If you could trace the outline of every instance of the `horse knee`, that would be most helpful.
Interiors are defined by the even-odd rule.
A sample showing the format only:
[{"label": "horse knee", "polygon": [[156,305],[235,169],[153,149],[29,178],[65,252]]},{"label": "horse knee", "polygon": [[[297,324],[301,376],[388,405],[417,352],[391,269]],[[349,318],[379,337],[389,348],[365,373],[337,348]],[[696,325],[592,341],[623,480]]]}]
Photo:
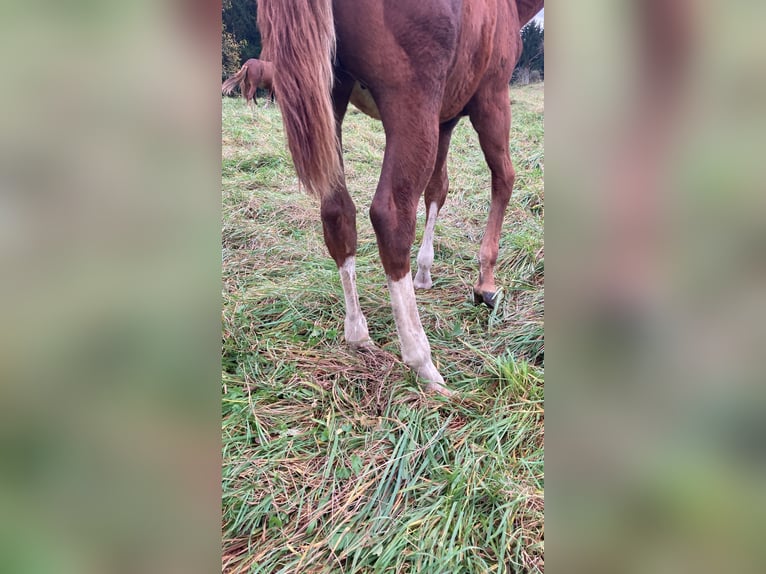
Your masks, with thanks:
[{"label": "horse knee", "polygon": [[369,210],[369,216],[376,235],[387,234],[389,229],[393,226],[394,219],[393,209],[389,201],[385,201],[379,194],[376,194],[371,203]]},{"label": "horse knee", "polygon": [[490,166],[490,170],[492,174],[493,181],[492,190],[493,197],[496,197],[505,203],[510,199],[515,181],[516,174],[512,163],[508,157],[506,161],[502,162],[497,168],[491,169],[495,166]]},{"label": "horse knee", "polygon": [[390,195],[376,194],[369,211],[371,221],[376,234],[382,264],[387,275],[394,280],[401,279],[410,269],[410,249],[414,240],[415,222],[415,214],[399,209],[390,199]]},{"label": "horse knee", "polygon": [[515,181],[516,175],[515,170],[513,166],[509,160],[509,165],[502,177],[504,182],[504,192],[507,193],[509,199],[512,192]]}]

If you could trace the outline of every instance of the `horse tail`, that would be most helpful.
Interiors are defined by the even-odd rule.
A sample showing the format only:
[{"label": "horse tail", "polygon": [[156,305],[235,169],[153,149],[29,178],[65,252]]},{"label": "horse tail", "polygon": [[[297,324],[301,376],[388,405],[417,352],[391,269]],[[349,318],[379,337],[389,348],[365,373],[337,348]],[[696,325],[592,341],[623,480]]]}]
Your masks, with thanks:
[{"label": "horse tail", "polygon": [[298,176],[309,192],[320,197],[331,193],[342,174],[339,145],[331,96],[335,47],[335,33],[331,0],[260,0],[258,7],[258,24],[265,40],[274,69],[274,90],[280,102],[287,141]]},{"label": "horse tail", "polygon": [[239,71],[234,75],[225,81],[222,85],[222,94],[228,95],[232,92],[235,86],[246,76],[247,72],[247,66],[243,65]]}]

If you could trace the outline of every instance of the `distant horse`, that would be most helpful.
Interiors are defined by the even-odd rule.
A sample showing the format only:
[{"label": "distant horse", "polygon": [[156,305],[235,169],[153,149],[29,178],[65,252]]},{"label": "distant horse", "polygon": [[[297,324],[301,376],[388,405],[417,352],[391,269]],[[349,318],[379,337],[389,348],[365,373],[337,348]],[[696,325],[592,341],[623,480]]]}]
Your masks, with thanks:
[{"label": "distant horse", "polygon": [[[451,395],[432,360],[430,346],[418,315],[414,287],[430,289],[434,225],[448,191],[446,160],[452,131],[462,116],[470,117],[491,173],[491,204],[487,226],[479,252],[479,279],[473,287],[476,301],[495,305],[494,270],[504,215],[516,176],[509,155],[510,112],[509,81],[521,50],[520,29],[544,6],[541,0],[293,0],[258,0],[258,24],[278,73],[274,87],[280,101],[288,144],[298,175],[308,190],[320,198],[325,244],[338,266],[345,299],[345,340],[353,348],[371,345],[366,320],[360,308],[355,275],[356,231],[355,206],[346,188],[341,148],[341,126],[349,101],[369,115],[382,120],[387,140],[380,179],[369,210],[386,276],[403,359],[426,384],[426,390]],[[417,202],[424,191],[427,214],[423,242],[417,258],[418,268],[414,283],[410,273],[410,252],[415,236]]]},{"label": "distant horse", "polygon": [[222,93],[229,95],[237,84],[239,84],[240,92],[248,105],[251,99],[256,107],[257,105],[256,90],[259,88],[268,90],[267,105],[269,101],[274,102],[274,92],[273,88],[274,76],[274,65],[270,62],[257,59],[248,59],[237,73],[222,84]]}]

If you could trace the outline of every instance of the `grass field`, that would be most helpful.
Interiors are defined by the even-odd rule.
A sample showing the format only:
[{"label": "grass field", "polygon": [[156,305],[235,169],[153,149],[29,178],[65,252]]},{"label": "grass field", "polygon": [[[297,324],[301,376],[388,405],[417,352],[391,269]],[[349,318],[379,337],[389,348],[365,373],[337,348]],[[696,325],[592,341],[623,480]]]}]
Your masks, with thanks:
[{"label": "grass field", "polygon": [[[543,572],[544,564],[543,248],[543,84],[511,89],[513,103],[512,156],[518,175],[506,218],[496,273],[501,299],[494,310],[474,305],[471,287],[477,276],[477,255],[489,208],[489,173],[469,121],[465,118],[455,130],[449,159],[450,195],[435,228],[434,289],[418,292],[419,311],[439,370],[460,399],[426,396],[400,359],[395,328],[368,210],[378,177],[385,142],[382,125],[351,108],[343,128],[347,183],[358,209],[359,247],[356,262],[360,302],[379,352],[355,355],[343,345],[343,296],[337,271],[324,246],[317,200],[300,192],[284,142],[279,110],[259,108],[252,115],[241,99],[223,98],[223,245],[222,486],[223,570],[227,572],[295,573],[404,573]],[[424,210],[421,204],[413,264],[423,229]]]}]

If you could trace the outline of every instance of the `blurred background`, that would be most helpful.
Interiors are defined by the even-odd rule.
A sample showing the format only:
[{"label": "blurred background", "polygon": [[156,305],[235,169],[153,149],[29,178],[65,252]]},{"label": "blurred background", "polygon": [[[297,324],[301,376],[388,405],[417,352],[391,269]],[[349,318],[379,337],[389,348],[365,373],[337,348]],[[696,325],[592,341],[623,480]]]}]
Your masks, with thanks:
[{"label": "blurred background", "polygon": [[766,165],[762,159],[766,135],[766,37],[762,31],[766,5],[749,1],[611,1],[547,2],[548,69],[546,91],[546,231],[547,485],[548,567],[550,572],[766,572],[762,527],[766,520],[766,378],[762,367],[766,338],[766,224]]},{"label": "blurred background", "polygon": [[0,100],[0,488],[0,572],[210,572],[218,569],[220,546],[220,95],[219,90],[220,4],[141,1],[133,2],[10,2],[0,6],[0,55],[3,77]]},{"label": "blurred background", "polygon": [[[208,572],[218,568],[220,547],[220,147],[221,3],[140,2],[60,2],[6,3],[0,8],[0,57],[4,69],[0,105],[0,572]],[[762,365],[766,339],[764,135],[766,131],[766,4],[752,2],[591,0],[577,3],[549,0],[547,7],[547,233],[548,567],[550,572],[766,572],[761,529],[766,520],[766,393]]]}]

